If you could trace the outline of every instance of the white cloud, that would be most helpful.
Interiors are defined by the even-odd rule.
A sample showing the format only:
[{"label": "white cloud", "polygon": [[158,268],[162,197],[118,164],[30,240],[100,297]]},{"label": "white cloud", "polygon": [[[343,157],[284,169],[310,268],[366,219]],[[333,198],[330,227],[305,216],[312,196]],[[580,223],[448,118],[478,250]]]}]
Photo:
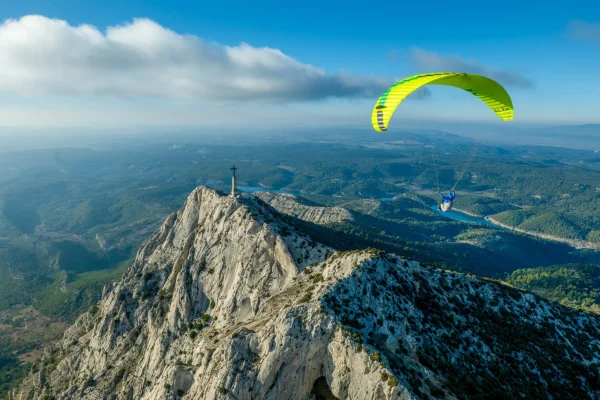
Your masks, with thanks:
[{"label": "white cloud", "polygon": [[483,75],[495,80],[502,84],[509,86],[515,86],[525,88],[529,88],[534,86],[533,82],[519,72],[507,70],[501,70],[483,66],[476,61],[469,61],[457,56],[446,56],[418,48],[414,48],[409,52],[408,59],[409,63],[418,68],[433,71],[463,72]]},{"label": "white cloud", "polygon": [[593,41],[600,42],[600,22],[588,22],[581,20],[576,20],[570,22],[567,28],[567,32],[569,37],[576,40]]},{"label": "white cloud", "polygon": [[377,97],[393,81],[376,77],[363,77],[340,74],[331,74],[310,65],[302,63],[276,49],[253,47],[245,43],[231,47],[208,42],[196,36],[178,34],[148,19],[136,19],[125,25],[109,27],[104,33],[90,25],[71,26],[65,21],[32,15],[16,20],[6,20],[0,27],[0,92],[30,95],[100,95],[126,97],[157,97],[212,100],[263,100],[282,102],[351,97]]}]

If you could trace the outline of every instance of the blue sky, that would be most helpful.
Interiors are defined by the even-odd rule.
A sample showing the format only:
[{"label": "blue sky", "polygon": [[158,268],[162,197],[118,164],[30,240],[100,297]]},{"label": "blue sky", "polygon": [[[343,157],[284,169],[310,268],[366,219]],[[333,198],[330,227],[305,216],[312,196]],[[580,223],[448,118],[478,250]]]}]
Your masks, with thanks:
[{"label": "blue sky", "polygon": [[[180,35],[189,35],[223,46],[239,46],[242,42],[258,49],[265,47],[277,49],[302,65],[291,69],[309,65],[324,70],[335,100],[313,88],[303,99],[289,93],[303,88],[293,81],[293,71],[276,69],[282,81],[261,83],[264,90],[290,85],[273,95],[254,92],[242,101],[237,101],[234,95],[212,99],[218,85],[206,90],[194,83],[194,91],[185,90],[183,97],[166,87],[143,90],[131,82],[124,86],[134,93],[130,99],[125,89],[103,89],[107,79],[118,79],[119,63],[114,71],[104,69],[87,74],[79,69],[91,67],[88,62],[72,68],[56,67],[70,72],[61,77],[56,70],[49,79],[37,70],[30,73],[36,79],[29,83],[22,77],[6,76],[4,87],[0,76],[0,125],[26,125],[32,123],[55,125],[80,125],[104,123],[109,119],[114,125],[205,124],[217,126],[228,112],[236,112],[236,118],[227,118],[230,124],[302,125],[308,123],[334,125],[340,121],[354,125],[369,124],[370,109],[377,96],[370,91],[388,81],[423,71],[422,54],[436,56],[434,65],[473,68],[494,75],[505,71],[531,85],[506,85],[515,103],[515,122],[556,123],[600,123],[600,6],[591,1],[501,1],[423,2],[307,1],[294,3],[269,1],[223,1],[219,2],[106,0],[101,2],[22,0],[5,4],[0,9],[0,20],[16,19],[33,14],[65,21],[71,28],[88,23],[104,34],[107,28],[130,23],[136,18],[145,18]],[[448,120],[496,122],[495,116],[470,96],[450,88],[435,87],[427,98],[406,103],[393,120]],[[247,79],[268,79],[274,72],[268,68],[263,72],[240,73],[240,85],[247,85]],[[54,62],[53,57],[63,57],[62,63],[73,63],[73,54],[62,55],[59,48],[42,60],[30,61],[43,65]],[[27,60],[16,44],[6,44],[13,36],[0,37],[0,46],[9,46],[18,59],[14,64]],[[104,56],[100,47],[82,44],[71,48],[86,54],[99,51],[96,59]],[[345,90],[347,81],[338,74],[364,80],[352,91]],[[79,76],[85,83],[77,83],[78,88],[63,88],[62,83]],[[187,69],[181,80],[207,79]],[[159,72],[161,78],[177,69],[177,61]],[[96,76],[98,81],[92,90],[78,90]],[[306,76],[308,86],[320,83],[309,70]],[[53,40],[69,42],[65,35],[56,32]],[[189,67],[201,70],[206,60],[202,59]],[[150,42],[134,40],[138,50]],[[232,66],[237,72],[247,61]],[[153,75],[148,74],[148,82],[154,82]],[[29,23],[27,30],[37,25]]]}]

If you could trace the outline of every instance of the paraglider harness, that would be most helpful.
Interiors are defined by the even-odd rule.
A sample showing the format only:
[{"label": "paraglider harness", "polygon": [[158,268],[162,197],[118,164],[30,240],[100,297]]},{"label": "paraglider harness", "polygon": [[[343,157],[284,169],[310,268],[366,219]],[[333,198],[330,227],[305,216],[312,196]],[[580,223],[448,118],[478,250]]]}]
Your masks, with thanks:
[{"label": "paraglider harness", "polygon": [[453,201],[455,198],[455,189],[452,189],[450,193],[447,195],[442,194],[438,189],[438,193],[442,199],[442,203],[438,204],[438,209],[442,210],[442,211],[446,212],[450,211],[453,205]]}]

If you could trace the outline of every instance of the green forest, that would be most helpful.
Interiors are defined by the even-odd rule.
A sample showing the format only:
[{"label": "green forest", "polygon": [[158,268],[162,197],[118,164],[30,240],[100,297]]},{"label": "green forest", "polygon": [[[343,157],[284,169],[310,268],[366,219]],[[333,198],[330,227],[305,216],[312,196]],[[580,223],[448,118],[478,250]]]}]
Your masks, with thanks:
[{"label": "green forest", "polygon": [[507,277],[507,281],[517,287],[531,291],[541,296],[567,306],[600,313],[600,265],[588,264],[563,264],[554,266],[525,269],[521,269],[514,271]]},{"label": "green forest", "polygon": [[[414,133],[390,134],[384,139],[352,132],[347,135],[285,138],[271,137],[252,141],[241,137],[231,142],[185,138],[180,141],[113,142],[86,147],[9,152],[0,157],[0,306],[7,332],[14,332],[16,318],[24,307],[33,307],[39,319],[50,318],[50,323],[67,324],[99,298],[103,284],[119,279],[139,246],[157,229],[168,214],[180,208],[191,191],[200,184],[228,191],[232,164],[237,164],[238,185],[282,189],[300,196],[305,204],[344,207],[352,212],[355,220],[323,227],[294,221],[318,240],[338,249],[378,248],[434,266],[499,279],[507,279],[513,284],[569,306],[597,311],[594,268],[600,261],[600,253],[509,231],[445,218],[430,208],[437,202],[437,183],[431,157],[434,151],[441,190],[451,189],[474,143],[457,135]],[[456,208],[481,216],[490,216],[505,224],[530,231],[600,243],[600,163],[591,151],[528,146],[504,147],[483,143],[457,189]],[[28,369],[20,357],[36,349],[48,336],[23,343],[4,333],[0,363],[4,381],[0,381],[0,392]],[[554,270],[556,264],[578,266],[570,280]],[[527,272],[539,271],[553,276],[551,285],[527,276]]]}]

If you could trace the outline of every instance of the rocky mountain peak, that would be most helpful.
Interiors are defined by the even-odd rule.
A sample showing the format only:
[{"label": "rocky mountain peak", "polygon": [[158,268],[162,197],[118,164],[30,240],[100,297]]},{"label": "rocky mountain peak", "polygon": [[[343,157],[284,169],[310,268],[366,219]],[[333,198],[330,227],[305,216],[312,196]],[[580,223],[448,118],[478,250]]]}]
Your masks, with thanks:
[{"label": "rocky mountain peak", "polygon": [[105,288],[103,299],[68,330],[61,343],[48,348],[43,360],[10,399],[58,398],[65,399],[369,399],[542,397],[563,398],[599,398],[600,359],[599,322],[596,316],[568,309],[499,283],[432,268],[372,249],[337,252],[305,235],[291,217],[282,215],[255,195],[229,197],[202,186],[191,193],[181,210],[169,216],[159,230],[140,248],[133,265],[120,282]]}]

